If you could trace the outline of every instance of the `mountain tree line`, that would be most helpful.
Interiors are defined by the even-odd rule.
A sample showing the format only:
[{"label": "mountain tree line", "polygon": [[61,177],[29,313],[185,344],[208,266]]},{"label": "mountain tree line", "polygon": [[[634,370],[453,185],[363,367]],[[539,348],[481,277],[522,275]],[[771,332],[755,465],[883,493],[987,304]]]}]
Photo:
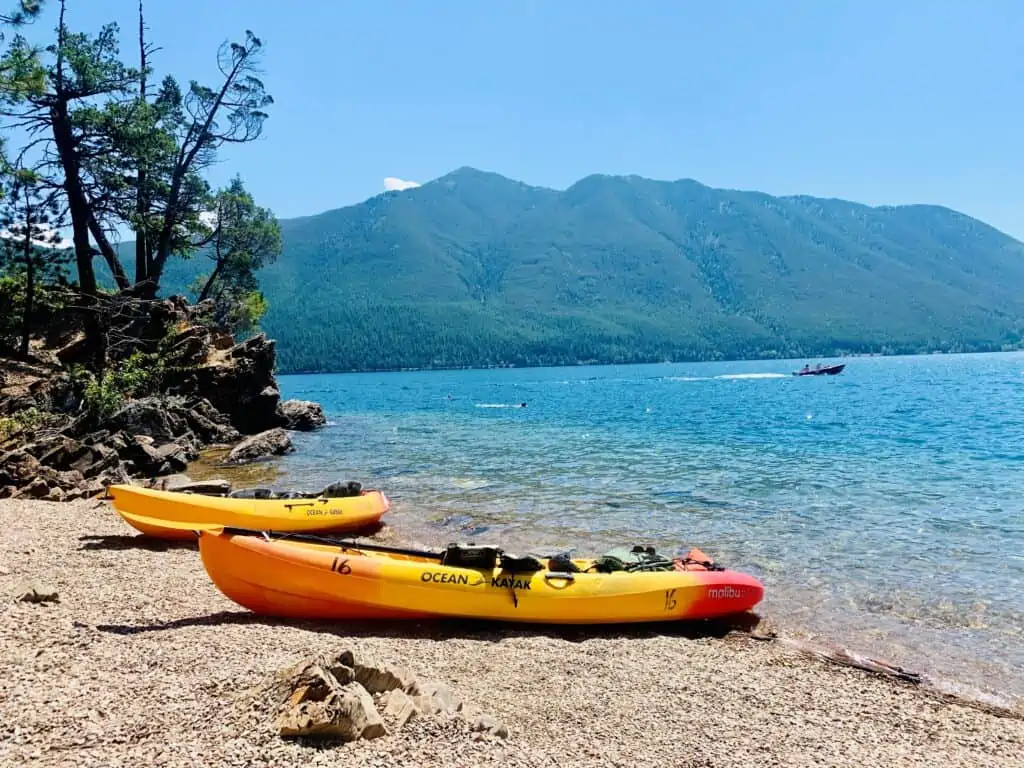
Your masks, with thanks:
[{"label": "mountain tree line", "polygon": [[[22,139],[4,146],[0,159],[2,248],[0,252],[0,288],[11,295],[1,310],[0,341],[27,355],[31,333],[43,320],[39,299],[60,286],[65,304],[79,315],[91,347],[93,368],[102,369],[105,357],[102,315],[118,296],[142,301],[157,296],[168,261],[204,254],[212,261],[209,273],[202,276],[200,297],[212,299],[225,326],[237,331],[253,327],[266,307],[254,272],[277,257],[281,248],[279,227],[273,213],[258,206],[237,177],[224,189],[213,189],[205,175],[224,145],[249,143],[260,137],[272,100],[258,75],[263,42],[249,30],[239,42],[225,42],[216,53],[219,76],[215,82],[181,84],[171,73],[157,80],[143,0],[138,5],[135,61],[122,58],[119,26],[112,22],[92,34],[72,28],[73,1],[23,0],[0,19],[7,32],[0,62],[0,113],[4,125]],[[50,43],[35,45],[22,32],[50,4],[57,15]],[[134,234],[134,262],[128,270],[119,258],[118,231]],[[114,289],[105,289],[97,280],[96,259],[113,277]],[[62,228],[69,230],[70,243],[57,234]]]}]

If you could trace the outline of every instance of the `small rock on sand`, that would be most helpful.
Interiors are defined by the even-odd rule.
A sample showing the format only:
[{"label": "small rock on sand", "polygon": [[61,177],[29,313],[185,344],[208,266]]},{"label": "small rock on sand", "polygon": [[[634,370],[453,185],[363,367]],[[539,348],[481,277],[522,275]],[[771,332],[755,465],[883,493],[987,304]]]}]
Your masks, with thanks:
[{"label": "small rock on sand", "polygon": [[36,583],[31,583],[18,590],[16,600],[20,602],[35,603],[50,603],[59,602],[59,595],[56,589],[44,584]]}]

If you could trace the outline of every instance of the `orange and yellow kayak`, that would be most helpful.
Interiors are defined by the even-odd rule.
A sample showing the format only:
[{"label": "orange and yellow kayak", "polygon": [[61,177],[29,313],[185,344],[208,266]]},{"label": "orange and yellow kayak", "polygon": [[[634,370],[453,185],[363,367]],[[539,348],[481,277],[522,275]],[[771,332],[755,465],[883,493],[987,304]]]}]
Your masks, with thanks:
[{"label": "orange and yellow kayak", "polygon": [[115,509],[127,523],[144,534],[165,539],[194,539],[198,530],[209,528],[236,527],[250,529],[289,532],[334,532],[366,529],[378,523],[390,507],[390,502],[382,491],[367,490],[356,496],[339,498],[281,499],[248,499],[212,496],[148,489],[132,485],[112,485],[107,488]]},{"label": "orange and yellow kayak", "polygon": [[762,600],[764,586],[756,578],[736,571],[703,569],[649,572],[588,572],[594,561],[574,560],[578,572],[539,570],[524,573],[508,572],[502,566],[478,568],[443,565],[436,556],[384,553],[359,548],[356,543],[331,544],[268,538],[247,532],[205,530],[200,533],[199,547],[203,564],[213,583],[230,599],[255,613],[292,618],[339,619],[394,619],[453,617],[555,624],[595,624],[713,618],[745,612]]}]

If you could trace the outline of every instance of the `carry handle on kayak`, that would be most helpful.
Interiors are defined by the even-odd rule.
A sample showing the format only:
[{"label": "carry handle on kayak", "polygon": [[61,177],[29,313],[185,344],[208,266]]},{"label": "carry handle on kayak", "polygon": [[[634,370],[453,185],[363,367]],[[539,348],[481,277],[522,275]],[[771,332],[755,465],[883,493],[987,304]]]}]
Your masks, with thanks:
[{"label": "carry handle on kayak", "polygon": [[288,509],[299,506],[311,506],[317,503],[325,504],[330,500],[324,497],[319,497],[313,500],[287,503],[283,506]]},{"label": "carry handle on kayak", "polygon": [[554,579],[563,580],[572,583],[576,580],[574,574],[567,572],[548,571],[544,573],[544,579],[549,582]]}]

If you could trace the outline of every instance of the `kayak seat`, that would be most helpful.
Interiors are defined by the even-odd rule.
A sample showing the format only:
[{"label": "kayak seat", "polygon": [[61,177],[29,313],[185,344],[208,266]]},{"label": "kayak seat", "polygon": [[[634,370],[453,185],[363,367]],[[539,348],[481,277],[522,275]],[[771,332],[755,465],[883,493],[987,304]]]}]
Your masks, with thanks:
[{"label": "kayak seat", "polygon": [[263,500],[273,498],[273,490],[266,488],[246,488],[232,491],[229,495],[230,498],[249,499],[260,499]]},{"label": "kayak seat", "polygon": [[555,555],[548,560],[548,569],[553,572],[566,573],[574,573],[582,571],[572,560],[568,553],[560,553]]},{"label": "kayak seat", "polygon": [[500,566],[502,571],[511,574],[532,573],[537,571],[544,570],[545,566],[541,560],[531,555],[517,556],[502,554],[500,558]]},{"label": "kayak seat", "polygon": [[440,561],[442,565],[487,570],[493,570],[497,565],[499,557],[504,553],[499,547],[467,544],[450,543],[442,554]]}]

